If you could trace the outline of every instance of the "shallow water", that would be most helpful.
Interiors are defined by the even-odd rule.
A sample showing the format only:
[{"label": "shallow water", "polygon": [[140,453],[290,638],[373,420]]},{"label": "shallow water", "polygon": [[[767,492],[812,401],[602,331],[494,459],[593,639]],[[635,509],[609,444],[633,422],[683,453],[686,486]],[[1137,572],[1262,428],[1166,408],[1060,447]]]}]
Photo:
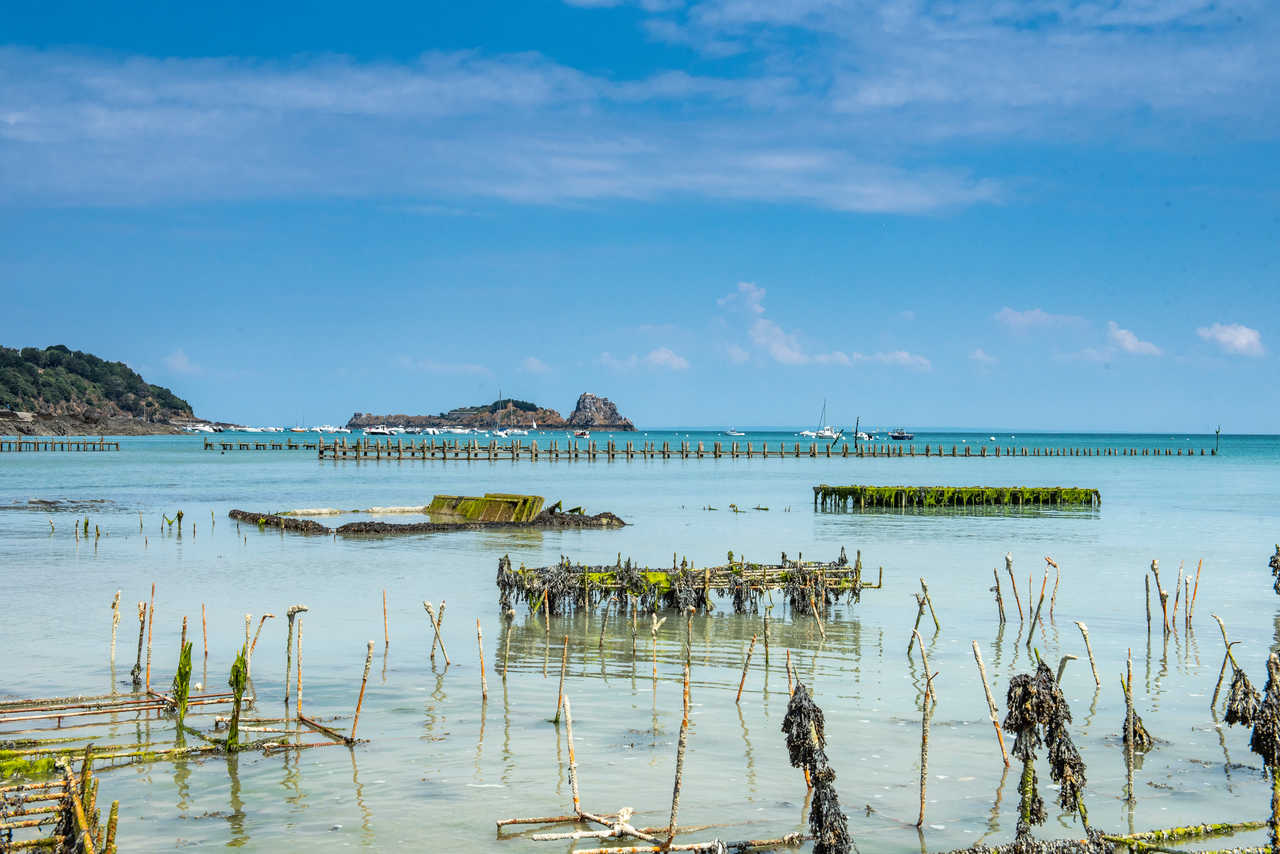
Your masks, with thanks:
[{"label": "shallow water", "polygon": [[[788,764],[780,728],[787,701],[786,653],[824,711],[836,786],[862,851],[918,851],[921,656],[906,654],[920,577],[927,578],[943,628],[921,623],[939,701],[932,716],[924,845],[931,851],[1012,838],[1017,803],[1016,768],[1005,776],[969,644],[978,640],[1000,704],[1010,676],[1029,669],[1031,658],[1002,565],[1012,551],[1024,609],[1029,573],[1038,594],[1046,554],[1063,566],[1054,614],[1031,644],[1048,661],[1073,653],[1063,684],[1074,715],[1073,736],[1088,766],[1087,803],[1093,823],[1117,830],[1261,817],[1270,792],[1244,730],[1217,729],[1208,707],[1223,651],[1214,613],[1224,618],[1239,657],[1261,689],[1265,655],[1280,635],[1280,608],[1266,564],[1280,529],[1280,439],[1223,436],[1221,456],[1139,458],[644,460],[586,463],[322,463],[306,452],[206,452],[198,436],[123,439],[120,453],[0,456],[0,551],[11,618],[0,623],[0,696],[109,691],[110,598],[123,589],[116,681],[123,690],[136,643],[135,604],[158,586],[152,682],[169,684],[183,615],[198,623],[202,602],[210,620],[208,672],[204,675],[196,634],[196,677],[218,691],[244,633],[244,613],[273,612],[252,665],[260,712],[275,714],[282,698],[286,607],[304,602],[304,697],[315,715],[351,714],[368,639],[377,642],[357,747],[137,766],[103,773],[100,799],[121,801],[121,847],[154,851],[189,844],[277,848],[399,845],[460,851],[568,851],[569,843],[528,840],[538,828],[495,836],[495,818],[566,813],[569,809],[564,726],[553,726],[562,638],[570,636],[567,682],[584,803],[595,812],[635,806],[638,824],[665,825],[670,802],[686,631],[691,633],[693,710],[680,823],[716,825],[686,839],[777,836],[804,827],[805,785]],[[600,645],[600,613],[543,620],[522,608],[509,628],[498,612],[494,575],[499,555],[534,566],[562,556],[598,563],[625,556],[667,566],[674,552],[701,565],[722,562],[728,549],[757,561],[787,555],[832,560],[843,545],[886,583],[826,617],[824,643],[811,616],[792,619],[775,596],[768,670],[758,644],[740,706],[734,703],[745,649],[762,616],[733,614],[727,603],[687,624],[672,613],[658,634],[656,683],[648,627],[642,623],[635,657],[629,625],[611,615]],[[595,512],[611,509],[631,524],[619,531],[478,532],[380,539],[308,538],[234,524],[226,511],[425,504],[433,493],[475,493],[532,492]],[[814,513],[811,486],[818,483],[1089,486],[1102,490],[1100,510],[1055,512]],[[1205,561],[1193,632],[1147,636],[1142,578],[1153,557],[1171,594],[1180,562]],[[1139,713],[1160,742],[1136,773],[1138,802],[1131,816],[1123,800],[1122,699],[1117,683],[1131,649]],[[1019,436],[1016,445],[1213,448],[1211,437]],[[444,632],[452,666],[428,660],[430,633],[421,602],[447,600]],[[1079,822],[1059,816],[1043,759],[1038,767],[1050,816],[1042,834],[1076,835]],[[1087,622],[1103,685],[1096,691],[1074,619]],[[1001,632],[989,586],[999,565],[1010,620]],[[490,698],[481,703],[475,626],[483,629]],[[86,514],[105,536],[75,542],[71,526]],[[917,434],[916,444],[979,442],[984,436]],[[389,599],[391,644],[382,647],[381,590]],[[106,504],[35,507],[30,498]],[[180,539],[160,518],[185,513]],[[124,741],[149,724],[130,722],[112,740]],[[689,433],[691,441],[731,441],[722,435]],[[511,632],[507,679],[498,671]],[[729,503],[770,510],[728,513]],[[742,440],[795,441],[782,433]]]}]

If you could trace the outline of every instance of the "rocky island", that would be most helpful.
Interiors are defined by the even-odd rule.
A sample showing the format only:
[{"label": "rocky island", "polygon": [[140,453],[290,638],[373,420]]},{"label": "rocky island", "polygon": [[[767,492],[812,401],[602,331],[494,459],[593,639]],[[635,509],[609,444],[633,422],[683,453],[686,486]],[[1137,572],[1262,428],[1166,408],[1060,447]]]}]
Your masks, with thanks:
[{"label": "rocky island", "polygon": [[195,420],[190,405],[167,388],[150,384],[124,363],[106,361],[94,355],[56,345],[42,349],[31,347],[19,349],[0,347],[0,435],[139,435],[181,432],[181,424]]},{"label": "rocky island", "polygon": [[559,412],[530,402],[508,398],[497,400],[490,404],[457,408],[437,415],[377,414],[356,412],[345,426],[355,429],[381,425],[399,427],[435,428],[458,427],[485,429],[520,427],[528,430],[535,426],[539,429],[592,429],[622,431],[635,431],[635,426],[630,420],[622,417],[617,408],[609,399],[585,392],[579,398],[571,415],[566,419]]}]

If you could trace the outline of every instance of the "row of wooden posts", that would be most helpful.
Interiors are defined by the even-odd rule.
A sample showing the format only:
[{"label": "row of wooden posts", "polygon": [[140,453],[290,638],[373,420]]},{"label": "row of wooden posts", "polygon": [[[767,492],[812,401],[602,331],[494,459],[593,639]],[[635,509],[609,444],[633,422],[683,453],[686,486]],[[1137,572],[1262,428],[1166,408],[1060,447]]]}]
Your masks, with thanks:
[{"label": "row of wooden posts", "polygon": [[[1171,448],[1054,448],[953,445],[869,444],[798,442],[715,442],[623,441],[568,440],[562,445],[557,439],[540,446],[536,440],[526,444],[519,440],[504,444],[494,440],[403,440],[342,439],[327,443],[322,437],[315,442],[204,440],[204,450],[315,450],[321,460],[461,460],[465,461],[536,460],[663,459],[824,457],[855,458],[894,458],[935,457],[972,458],[1032,457],[1157,456],[1197,456],[1195,449]],[[1198,456],[1215,455],[1216,451],[1199,449]]]},{"label": "row of wooden posts", "polygon": [[0,438],[0,452],[87,452],[120,451],[119,441],[107,441],[104,436],[96,440],[85,438],[70,439],[52,438]]}]

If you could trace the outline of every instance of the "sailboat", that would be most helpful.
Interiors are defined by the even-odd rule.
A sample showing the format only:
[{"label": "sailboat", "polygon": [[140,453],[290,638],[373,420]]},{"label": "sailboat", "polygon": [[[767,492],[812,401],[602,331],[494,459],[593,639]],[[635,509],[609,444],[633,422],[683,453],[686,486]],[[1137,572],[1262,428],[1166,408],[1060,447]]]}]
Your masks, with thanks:
[{"label": "sailboat", "polygon": [[843,432],[829,425],[822,424],[826,418],[826,400],[825,397],[819,421],[819,429],[811,431],[801,431],[799,435],[807,438],[826,439],[837,441],[843,437]]}]

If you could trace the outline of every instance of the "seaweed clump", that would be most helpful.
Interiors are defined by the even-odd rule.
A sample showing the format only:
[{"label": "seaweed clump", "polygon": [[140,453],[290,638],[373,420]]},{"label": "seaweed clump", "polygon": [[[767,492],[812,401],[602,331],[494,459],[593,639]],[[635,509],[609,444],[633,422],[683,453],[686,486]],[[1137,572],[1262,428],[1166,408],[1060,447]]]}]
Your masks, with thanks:
[{"label": "seaweed clump", "polygon": [[231,668],[228,684],[232,691],[232,708],[228,728],[226,747],[229,752],[235,752],[240,748],[239,739],[239,723],[244,692],[246,688],[248,679],[248,668],[246,658],[247,648],[242,646]]},{"label": "seaweed clump", "polygon": [[1272,555],[1269,561],[1269,565],[1275,580],[1273,588],[1277,594],[1280,594],[1280,544],[1277,544],[1275,554]]},{"label": "seaweed clump", "polygon": [[1047,746],[1052,780],[1059,784],[1059,805],[1064,811],[1078,813],[1087,829],[1087,814],[1083,805],[1083,791],[1086,784],[1086,769],[1082,758],[1070,737],[1068,726],[1072,719],[1069,707],[1051,670],[1042,660],[1034,674],[1020,674],[1011,679],[1006,698],[1007,712],[1002,728],[1016,737],[1012,753],[1024,763],[1019,788],[1020,806],[1016,835],[1020,842],[1029,842],[1031,826],[1043,824],[1047,817],[1044,802],[1038,790],[1038,778],[1034,766],[1037,747]]},{"label": "seaweed clump", "polygon": [[192,642],[184,642],[181,647],[179,661],[171,687],[171,694],[179,727],[183,723],[188,706],[190,679],[192,671]]},{"label": "seaweed clump", "polygon": [[1267,661],[1268,677],[1262,701],[1257,710],[1249,748],[1262,759],[1272,778],[1271,821],[1271,848],[1274,852],[1280,845],[1280,658],[1273,652]]},{"label": "seaweed clump", "polygon": [[[1132,715],[1133,751],[1144,753],[1150,751],[1154,746],[1154,739],[1147,730],[1129,694],[1129,688],[1122,677],[1121,684],[1127,703]],[[1129,743],[1129,732],[1128,719],[1121,726],[1122,736],[1122,745],[1128,749]]]},{"label": "seaweed clump", "polygon": [[1236,668],[1234,674],[1227,702],[1225,720],[1230,725],[1240,724],[1246,726],[1252,726],[1257,715],[1261,699],[1259,694],[1242,669]]},{"label": "seaweed clump", "polygon": [[786,712],[782,727],[791,764],[806,771],[812,783],[813,797],[809,818],[810,831],[814,839],[814,854],[848,854],[852,846],[852,840],[849,834],[847,816],[842,812],[834,786],[835,772],[830,768],[825,750],[824,717],[822,711],[815,703],[803,683],[797,683]]}]

